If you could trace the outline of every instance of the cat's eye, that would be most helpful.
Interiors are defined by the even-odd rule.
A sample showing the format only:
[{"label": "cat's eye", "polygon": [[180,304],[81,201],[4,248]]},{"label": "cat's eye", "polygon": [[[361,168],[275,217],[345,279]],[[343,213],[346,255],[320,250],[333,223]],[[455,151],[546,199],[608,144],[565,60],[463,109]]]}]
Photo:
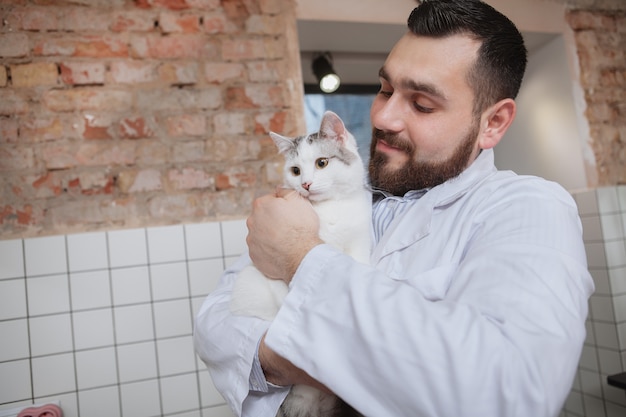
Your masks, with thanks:
[{"label": "cat's eye", "polygon": [[325,168],[329,163],[329,159],[327,158],[320,158],[315,161],[316,168],[321,169]]},{"label": "cat's eye", "polygon": [[295,166],[291,167],[291,173],[295,176],[299,176],[301,172],[299,167]]}]

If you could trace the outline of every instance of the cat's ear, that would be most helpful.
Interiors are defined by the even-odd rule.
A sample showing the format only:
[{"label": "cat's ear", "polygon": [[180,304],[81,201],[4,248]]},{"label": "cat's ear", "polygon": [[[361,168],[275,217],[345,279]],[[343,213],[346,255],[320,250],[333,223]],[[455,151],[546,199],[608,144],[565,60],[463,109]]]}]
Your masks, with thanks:
[{"label": "cat's ear", "polygon": [[270,136],[274,142],[277,147],[280,154],[284,154],[289,150],[294,148],[294,144],[293,140],[289,138],[273,132],[270,132]]},{"label": "cat's ear", "polygon": [[320,127],[320,131],[321,136],[345,142],[347,138],[347,131],[343,122],[339,116],[335,113],[331,111],[326,111],[323,116]]}]

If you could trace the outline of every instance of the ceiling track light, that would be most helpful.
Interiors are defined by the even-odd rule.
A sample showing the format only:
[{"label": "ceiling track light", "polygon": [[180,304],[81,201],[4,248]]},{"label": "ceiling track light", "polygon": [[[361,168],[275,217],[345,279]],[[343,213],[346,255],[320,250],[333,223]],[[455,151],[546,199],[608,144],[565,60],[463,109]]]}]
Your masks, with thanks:
[{"label": "ceiling track light", "polygon": [[319,84],[321,90],[325,93],[332,93],[336,91],[340,85],[340,79],[333,68],[332,63],[332,57],[330,53],[331,52],[315,53],[312,58],[312,70]]}]

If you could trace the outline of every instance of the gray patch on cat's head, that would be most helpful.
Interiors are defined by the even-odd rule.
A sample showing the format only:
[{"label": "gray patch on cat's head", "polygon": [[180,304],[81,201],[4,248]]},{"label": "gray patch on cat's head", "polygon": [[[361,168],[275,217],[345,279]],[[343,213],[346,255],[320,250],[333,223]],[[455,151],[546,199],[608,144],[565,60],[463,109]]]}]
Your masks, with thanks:
[{"label": "gray patch on cat's head", "polygon": [[334,157],[346,165],[350,165],[360,158],[342,142],[338,140],[325,137],[318,132],[309,136],[308,140],[310,144],[314,141],[318,141],[321,148],[325,154],[330,157]]}]

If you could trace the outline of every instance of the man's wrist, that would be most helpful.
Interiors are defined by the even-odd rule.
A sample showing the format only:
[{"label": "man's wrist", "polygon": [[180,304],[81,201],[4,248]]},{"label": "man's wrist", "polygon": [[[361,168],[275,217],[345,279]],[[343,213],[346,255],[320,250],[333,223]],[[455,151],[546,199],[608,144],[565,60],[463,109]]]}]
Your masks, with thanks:
[{"label": "man's wrist", "polygon": [[279,373],[279,368],[276,363],[278,358],[278,356],[266,346],[264,340],[265,336],[264,334],[260,342],[258,350],[258,356],[260,364],[266,379],[267,383],[280,386],[289,385],[283,382],[280,371]]},{"label": "man's wrist", "polygon": [[291,281],[295,275],[299,267],[303,260],[310,251],[317,246],[324,243],[319,237],[315,237],[317,238],[311,239],[307,244],[302,244],[298,253],[293,256],[291,261],[288,266],[288,273],[285,282],[289,285]]}]

